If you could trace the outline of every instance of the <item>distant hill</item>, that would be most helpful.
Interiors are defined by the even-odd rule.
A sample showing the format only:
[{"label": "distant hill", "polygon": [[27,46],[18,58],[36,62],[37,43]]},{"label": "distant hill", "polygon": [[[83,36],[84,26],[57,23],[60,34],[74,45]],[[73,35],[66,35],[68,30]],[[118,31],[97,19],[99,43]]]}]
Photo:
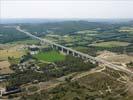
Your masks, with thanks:
[{"label": "distant hill", "polygon": [[56,22],[65,21],[65,19],[45,19],[31,18],[23,18],[25,19],[18,18],[16,19],[14,18],[10,19],[2,19],[0,20],[0,24],[12,24],[25,23],[47,23]]},{"label": "distant hill", "polygon": [[23,23],[51,23],[55,22],[70,21],[78,21],[82,20],[92,22],[104,22],[115,23],[128,22],[132,20],[133,20],[133,19],[102,19],[98,18],[100,19],[88,18],[89,19],[85,18],[84,19],[70,18],[65,18],[67,19],[63,18],[57,18],[53,19],[43,18],[10,18],[8,19],[0,19],[0,24],[8,24]]},{"label": "distant hill", "polygon": [[70,34],[75,32],[85,30],[98,28],[103,27],[109,26],[105,23],[100,22],[96,22],[80,21],[63,21],[61,22],[46,23],[30,24],[22,24],[21,27],[29,31],[30,32],[35,33],[33,32],[41,33],[39,34],[43,33],[47,33],[49,31],[54,33],[54,34],[58,33],[56,34]]},{"label": "distant hill", "polygon": [[[99,35],[100,37],[100,39],[107,36],[106,33],[107,35],[112,37],[112,35],[116,37],[116,35],[119,36],[119,34],[122,35],[122,34],[118,32],[118,29],[121,27],[129,27],[133,26],[133,23],[128,22],[124,23],[123,22],[119,23],[112,23],[104,21],[100,22],[100,20],[94,20],[94,19],[90,21],[80,20],[76,20],[76,19],[71,21],[71,20],[64,19],[60,20],[56,20],[36,19],[18,19],[10,20],[12,19],[8,19],[2,22],[6,24],[0,24],[0,43],[10,42],[13,41],[25,39],[28,37],[24,35],[26,34],[23,34],[14,29],[9,29],[4,27],[4,26],[17,25],[21,26],[22,29],[24,29],[37,36],[45,36],[45,34],[51,34],[64,35],[68,34],[70,35],[74,35],[78,33],[78,31],[90,30],[91,31],[96,31],[101,34],[97,34],[99,39]],[[126,38],[128,36],[123,33]],[[109,32],[110,34],[110,35],[108,34]],[[12,39],[11,37],[12,34]]]}]

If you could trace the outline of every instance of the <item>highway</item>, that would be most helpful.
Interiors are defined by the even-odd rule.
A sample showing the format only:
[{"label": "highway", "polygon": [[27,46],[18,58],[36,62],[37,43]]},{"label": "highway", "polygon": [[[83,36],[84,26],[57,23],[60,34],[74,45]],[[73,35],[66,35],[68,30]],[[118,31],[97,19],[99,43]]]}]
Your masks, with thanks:
[{"label": "highway", "polygon": [[97,62],[104,64],[105,66],[113,69],[116,70],[122,71],[130,75],[133,75],[133,72],[130,70],[122,66],[116,65],[105,60],[100,58],[90,56],[90,55],[77,51],[67,47],[61,45],[53,42],[49,40],[45,39],[43,39],[34,35],[33,35],[25,30],[20,28],[20,26],[15,27],[16,29],[17,30],[24,33],[30,37],[34,39],[36,39],[42,42],[47,43],[53,46],[60,48],[62,48],[62,50],[65,50],[69,52],[72,52],[72,54],[76,54],[83,58],[89,59],[94,61]]}]

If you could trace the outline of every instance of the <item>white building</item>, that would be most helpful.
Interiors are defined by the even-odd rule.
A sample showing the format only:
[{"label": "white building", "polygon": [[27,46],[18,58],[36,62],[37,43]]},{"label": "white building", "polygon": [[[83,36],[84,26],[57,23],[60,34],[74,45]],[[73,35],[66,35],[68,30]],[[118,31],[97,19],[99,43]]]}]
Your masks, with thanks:
[{"label": "white building", "polygon": [[0,86],[0,97],[2,97],[2,96],[6,91],[6,89],[5,88],[1,88]]},{"label": "white building", "polygon": [[30,54],[33,55],[38,53],[39,51],[39,46],[34,45],[30,45],[32,46],[29,46]]}]

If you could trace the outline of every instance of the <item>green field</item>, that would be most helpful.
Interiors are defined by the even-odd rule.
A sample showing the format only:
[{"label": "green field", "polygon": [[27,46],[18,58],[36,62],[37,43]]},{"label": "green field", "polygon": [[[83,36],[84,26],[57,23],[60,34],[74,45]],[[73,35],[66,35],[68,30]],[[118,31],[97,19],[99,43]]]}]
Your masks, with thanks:
[{"label": "green field", "polygon": [[103,42],[99,43],[91,44],[92,46],[103,47],[118,47],[123,46],[127,46],[131,43],[126,42],[114,41],[110,41],[106,42]]},{"label": "green field", "polygon": [[38,44],[39,42],[40,41],[29,39],[25,39],[27,40],[23,40],[11,42],[7,43],[8,44]]},{"label": "green field", "polygon": [[84,31],[80,31],[76,32],[79,34],[88,33],[97,33],[97,31],[91,30],[82,30]]},{"label": "green field", "polygon": [[52,62],[64,60],[65,58],[65,56],[64,55],[59,53],[60,52],[55,51],[51,51],[47,52],[41,52],[33,56],[39,60],[43,60],[48,62]]}]

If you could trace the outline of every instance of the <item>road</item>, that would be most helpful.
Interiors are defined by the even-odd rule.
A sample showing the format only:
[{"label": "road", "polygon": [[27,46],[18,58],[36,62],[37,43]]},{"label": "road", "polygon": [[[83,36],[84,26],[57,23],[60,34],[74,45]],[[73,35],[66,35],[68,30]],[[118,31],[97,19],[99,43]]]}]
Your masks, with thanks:
[{"label": "road", "polygon": [[18,25],[16,28],[15,26],[16,30],[17,30],[24,33],[30,37],[34,39],[36,39],[42,42],[47,43],[53,46],[59,47],[68,51],[70,51],[81,56],[82,57],[95,61],[103,64],[108,67],[113,69],[116,70],[122,71],[130,75],[133,75],[133,72],[130,70],[122,66],[116,65],[109,62],[100,58],[90,56],[90,55],[77,51],[67,47],[61,45],[53,42],[49,40],[45,39],[43,39],[34,35],[33,35],[25,30],[21,29]]}]

